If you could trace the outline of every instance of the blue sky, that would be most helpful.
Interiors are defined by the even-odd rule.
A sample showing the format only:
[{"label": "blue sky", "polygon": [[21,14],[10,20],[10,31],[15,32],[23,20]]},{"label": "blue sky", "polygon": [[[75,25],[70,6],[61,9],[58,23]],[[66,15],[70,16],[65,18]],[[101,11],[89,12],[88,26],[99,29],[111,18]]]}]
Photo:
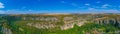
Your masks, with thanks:
[{"label": "blue sky", "polygon": [[0,0],[0,14],[21,14],[34,13],[34,14],[41,13],[120,13],[120,2],[119,4],[120,0]]}]

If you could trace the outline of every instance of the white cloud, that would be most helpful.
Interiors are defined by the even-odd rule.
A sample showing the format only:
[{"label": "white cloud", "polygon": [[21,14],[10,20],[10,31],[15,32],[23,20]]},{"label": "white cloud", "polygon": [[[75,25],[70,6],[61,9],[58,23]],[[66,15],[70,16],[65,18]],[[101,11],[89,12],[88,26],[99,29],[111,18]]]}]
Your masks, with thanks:
[{"label": "white cloud", "polygon": [[29,9],[28,11],[34,11],[30,9]]},{"label": "white cloud", "polygon": [[88,8],[88,10],[95,10],[95,8]]},{"label": "white cloud", "polygon": [[88,3],[84,4],[87,6],[90,6],[90,4]]},{"label": "white cloud", "polygon": [[97,12],[101,13],[120,13],[120,11],[118,10],[102,10]]},{"label": "white cloud", "polygon": [[0,14],[4,14],[5,12],[6,11],[1,11],[0,9]]},{"label": "white cloud", "polygon": [[4,4],[0,2],[0,8],[4,8],[3,4],[4,6]]},{"label": "white cloud", "polygon": [[78,12],[85,13],[94,13],[92,14],[96,13],[94,14],[103,13],[120,13],[120,11],[116,10],[100,10],[94,9],[96,10],[87,10],[82,12],[80,11]]},{"label": "white cloud", "polygon": [[[66,14],[66,12],[69,13],[80,13],[80,14],[85,13],[120,13],[120,11],[118,10],[98,10],[94,8],[90,8],[90,10],[66,10],[56,11],[58,10],[54,11],[44,10],[32,12],[35,10],[30,11],[32,10],[28,11],[30,10],[26,11],[22,12],[24,11],[12,10],[0,11],[0,14],[34,14],[47,13],[55,13],[53,14],[57,13],[61,13]],[[82,11],[83,12],[81,12],[81,11]]]},{"label": "white cloud", "polygon": [[104,6],[103,4],[101,8],[106,8],[111,5],[108,4],[104,4]]}]

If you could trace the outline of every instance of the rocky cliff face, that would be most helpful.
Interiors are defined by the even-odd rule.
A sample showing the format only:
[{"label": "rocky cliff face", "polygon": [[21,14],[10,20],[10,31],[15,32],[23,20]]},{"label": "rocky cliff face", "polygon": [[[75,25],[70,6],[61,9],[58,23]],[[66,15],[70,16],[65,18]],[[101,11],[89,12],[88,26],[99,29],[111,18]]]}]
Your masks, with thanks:
[{"label": "rocky cliff face", "polygon": [[112,18],[106,17],[102,17],[104,18],[98,18],[92,21],[95,23],[101,25],[105,25],[110,24],[116,27],[120,27],[120,18],[116,17]]},{"label": "rocky cliff face", "polygon": [[[2,17],[1,15],[0,20],[0,25],[1,31],[7,34],[12,34],[12,33],[14,30],[14,28],[20,30],[24,31],[23,28],[20,27],[30,27],[34,28],[34,27],[38,29],[49,29],[60,28],[61,30],[65,30],[69,29],[74,28],[74,25],[76,25],[80,27],[86,23],[92,22],[97,24],[100,25],[105,25],[110,24],[116,27],[119,27],[120,29],[120,17],[119,19],[120,15],[114,14],[81,14],[77,15],[79,14],[75,15],[70,15],[72,14],[68,15],[11,15]],[[6,28],[3,28],[4,27]],[[10,33],[7,33],[8,32]]]}]

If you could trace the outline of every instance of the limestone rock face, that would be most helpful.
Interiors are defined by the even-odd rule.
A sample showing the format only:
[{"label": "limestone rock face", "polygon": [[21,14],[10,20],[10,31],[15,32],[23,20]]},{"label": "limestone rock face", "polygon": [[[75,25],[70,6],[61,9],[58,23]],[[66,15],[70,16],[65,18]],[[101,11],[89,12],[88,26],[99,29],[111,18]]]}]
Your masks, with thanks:
[{"label": "limestone rock face", "polygon": [[2,29],[3,33],[8,34],[12,34],[12,33],[11,29],[6,28],[2,27]]}]

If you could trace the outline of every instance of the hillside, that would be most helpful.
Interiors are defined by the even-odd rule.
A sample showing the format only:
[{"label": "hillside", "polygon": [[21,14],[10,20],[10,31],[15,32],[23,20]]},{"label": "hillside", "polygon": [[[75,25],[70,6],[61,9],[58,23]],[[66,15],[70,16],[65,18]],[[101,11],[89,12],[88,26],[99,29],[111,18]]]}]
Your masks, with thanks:
[{"label": "hillside", "polygon": [[120,31],[120,14],[11,14],[9,15],[0,15],[0,33],[3,34],[118,34],[120,33],[119,29]]}]

